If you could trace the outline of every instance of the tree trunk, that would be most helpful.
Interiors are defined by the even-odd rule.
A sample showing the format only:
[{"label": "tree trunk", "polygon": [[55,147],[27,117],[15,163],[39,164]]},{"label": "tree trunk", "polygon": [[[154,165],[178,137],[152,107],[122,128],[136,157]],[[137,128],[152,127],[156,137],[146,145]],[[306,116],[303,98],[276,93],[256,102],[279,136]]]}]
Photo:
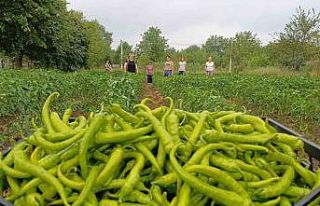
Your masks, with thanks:
[{"label": "tree trunk", "polygon": [[295,46],[293,41],[292,46],[292,70],[296,70],[296,65],[295,50]]},{"label": "tree trunk", "polygon": [[11,61],[12,69],[15,69],[15,58],[11,58]]},{"label": "tree trunk", "polygon": [[1,59],[1,68],[4,69],[5,68],[5,64],[4,59]]},{"label": "tree trunk", "polygon": [[15,63],[17,69],[22,68],[23,64],[23,53],[22,55],[19,51],[17,55],[16,54]]},{"label": "tree trunk", "polygon": [[28,66],[27,64],[28,69],[32,69],[33,67],[33,61],[32,60],[28,60]]}]

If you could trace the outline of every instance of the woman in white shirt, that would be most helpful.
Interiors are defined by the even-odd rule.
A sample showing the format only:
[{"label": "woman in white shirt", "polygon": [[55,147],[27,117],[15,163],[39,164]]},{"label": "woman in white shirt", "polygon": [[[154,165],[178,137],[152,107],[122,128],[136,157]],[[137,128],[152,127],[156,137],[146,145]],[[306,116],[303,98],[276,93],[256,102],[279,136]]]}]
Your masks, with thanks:
[{"label": "woman in white shirt", "polygon": [[179,60],[179,65],[178,69],[179,75],[185,75],[186,71],[186,60],[185,62],[184,57],[181,57],[180,62]]},{"label": "woman in white shirt", "polygon": [[212,58],[211,55],[208,59],[208,60],[205,65],[205,71],[207,76],[212,76],[214,72],[215,68],[215,65],[213,61],[212,62]]}]

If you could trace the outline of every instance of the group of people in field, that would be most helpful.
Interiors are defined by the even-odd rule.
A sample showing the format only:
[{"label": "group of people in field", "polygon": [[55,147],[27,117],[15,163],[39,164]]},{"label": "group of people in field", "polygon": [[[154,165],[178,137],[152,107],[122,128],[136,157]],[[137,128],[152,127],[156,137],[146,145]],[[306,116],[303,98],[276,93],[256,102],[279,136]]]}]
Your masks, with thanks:
[{"label": "group of people in field", "polygon": [[[129,57],[124,66],[124,71],[130,73],[139,73],[139,69],[133,53],[129,53]],[[166,58],[162,72],[163,76],[166,77],[170,77],[174,75],[175,71],[175,65],[171,58],[172,57],[168,55]],[[215,70],[215,64],[211,56],[210,56],[205,64],[204,70],[206,75],[208,76],[212,76]],[[146,71],[147,83],[152,83],[152,81],[155,69],[154,66],[153,61],[149,61],[148,65],[146,67]],[[187,63],[183,56],[181,56],[180,60],[179,60],[177,68],[178,74],[182,76],[186,74],[187,68]],[[108,61],[105,66],[107,70],[111,72],[112,70],[112,65],[110,61]]]}]

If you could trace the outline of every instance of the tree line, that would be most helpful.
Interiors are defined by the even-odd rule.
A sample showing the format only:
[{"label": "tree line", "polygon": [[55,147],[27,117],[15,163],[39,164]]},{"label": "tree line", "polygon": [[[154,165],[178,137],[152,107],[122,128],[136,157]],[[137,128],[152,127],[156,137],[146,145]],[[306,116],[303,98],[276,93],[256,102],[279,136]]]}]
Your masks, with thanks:
[{"label": "tree line", "polygon": [[12,65],[19,68],[25,62],[32,66],[55,68],[67,70],[72,70],[80,68],[87,68],[99,66],[103,63],[110,57],[111,51],[112,34],[109,32],[96,20],[89,21],[84,17],[83,13],[76,11],[67,9],[67,4],[66,0],[16,0],[14,1],[0,1],[0,59],[4,60],[4,56],[11,61]]},{"label": "tree line", "polygon": [[[221,68],[229,68],[231,65],[233,69],[240,70],[244,68],[252,68],[272,66],[288,68],[295,70],[299,70],[305,66],[320,69],[320,13],[313,9],[308,10],[298,7],[289,22],[285,25],[283,30],[273,35],[273,40],[267,44],[263,44],[256,34],[251,31],[245,31],[236,33],[234,37],[229,38],[219,35],[211,35],[201,46],[197,45],[192,45],[187,48],[179,50],[169,47],[168,40],[163,35],[161,31],[158,27],[150,27],[142,36],[142,40],[134,47],[125,42],[122,44],[125,56],[133,49],[136,53],[139,59],[143,64],[150,60],[157,62],[163,62],[168,54],[178,61],[182,55],[190,64],[203,64],[209,56],[212,56],[217,66]],[[120,45],[114,52],[114,60],[119,63],[120,61]]]},{"label": "tree line", "polygon": [[[132,50],[136,53],[138,61],[143,65],[151,60],[155,62],[163,62],[166,55],[170,55],[177,60],[182,56],[190,63],[195,64],[204,63],[208,56],[212,56],[217,67],[239,69],[272,66],[278,66],[298,70],[305,66],[310,66],[320,68],[320,12],[313,9],[304,9],[299,7],[281,32],[275,33],[272,41],[264,45],[253,31],[244,31],[236,33],[234,37],[229,38],[219,35],[212,35],[201,45],[192,45],[185,49],[177,50],[169,46],[168,41],[158,27],[149,27],[147,31],[143,33],[141,41],[136,45],[131,45],[124,40],[114,51],[111,47],[112,39],[112,34],[96,20],[87,20],[81,12],[67,9],[67,0],[16,0],[14,1],[0,1],[0,60],[4,57],[11,60],[12,66],[21,67],[23,62],[35,67],[42,67],[57,68],[65,70],[73,70],[81,68],[89,68],[102,67],[107,59],[118,65]],[[121,57],[121,46],[123,55]]]}]

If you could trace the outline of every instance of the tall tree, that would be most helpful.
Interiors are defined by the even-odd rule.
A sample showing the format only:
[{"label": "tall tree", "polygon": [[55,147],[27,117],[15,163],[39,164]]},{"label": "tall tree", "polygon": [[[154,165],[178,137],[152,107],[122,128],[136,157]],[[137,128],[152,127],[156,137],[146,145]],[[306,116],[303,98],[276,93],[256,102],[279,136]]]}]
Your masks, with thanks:
[{"label": "tall tree", "polygon": [[203,64],[205,63],[208,56],[204,49],[196,45],[192,45],[187,48],[182,50],[181,53],[181,55],[185,57],[187,59],[188,63],[199,63]]},{"label": "tall tree", "polygon": [[72,11],[68,12],[66,0],[30,0],[26,1],[22,0],[14,1],[0,1],[0,47],[5,51],[6,55],[12,56],[16,56],[16,66],[21,68],[24,55],[37,62],[37,64],[50,67],[54,66],[66,69],[77,68],[86,66],[88,55],[88,42],[84,32],[84,19],[82,13]]},{"label": "tall tree", "polygon": [[65,67],[65,69],[72,70],[85,67],[86,69],[88,66],[88,54],[89,42],[87,37],[85,33],[84,16],[82,12],[73,11],[69,11],[67,26],[68,27],[64,35],[67,35],[67,43],[64,48],[64,52],[65,56],[59,56],[62,63],[57,62],[57,67],[61,68]]},{"label": "tall tree", "polygon": [[259,53],[261,47],[261,43],[256,34],[254,34],[250,31],[245,31],[243,32],[238,32],[235,36],[234,38],[230,39],[231,42],[227,53],[231,53],[233,64],[237,66],[238,69],[241,69],[250,65],[250,63],[253,57]]},{"label": "tall tree", "polygon": [[228,48],[229,44],[229,40],[223,36],[213,35],[207,39],[203,47],[206,52],[208,55],[213,57],[217,65],[225,65],[224,58],[223,58],[226,54],[226,49]]},{"label": "tall tree", "polygon": [[168,41],[162,34],[161,30],[157,27],[149,27],[147,31],[142,35],[142,39],[138,45],[137,46],[137,51],[139,56],[144,56],[153,60],[154,61],[162,61],[164,58],[169,47],[167,41]]},{"label": "tall tree", "polygon": [[85,32],[89,42],[88,57],[88,65],[90,68],[94,67],[98,67],[102,65],[103,65],[106,60],[111,58],[111,52],[112,34],[106,31],[104,27],[96,20],[92,21],[86,21],[84,24],[86,29]]},{"label": "tall tree", "polygon": [[65,70],[72,70],[80,68],[87,67],[88,51],[88,46],[89,42],[85,33],[84,18],[83,13],[71,10],[66,12],[63,17],[60,18],[59,29],[52,34],[52,39],[47,40],[47,48],[42,51],[38,50],[38,55],[33,57],[40,62],[38,63],[47,67],[54,67]]},{"label": "tall tree", "polygon": [[48,37],[47,41],[47,47],[41,50],[37,49],[36,55],[29,55],[35,60],[39,61],[39,65],[42,65],[48,67],[54,67],[65,70],[73,70],[78,68],[87,67],[88,51],[88,42],[85,32],[84,21],[84,17],[82,13],[76,11],[70,10],[72,11],[66,11],[63,16],[58,17],[59,23],[56,28],[56,30],[46,35]]},{"label": "tall tree", "polygon": [[16,63],[17,67],[22,67],[22,59],[25,54],[36,56],[39,50],[47,49],[47,39],[51,36],[49,34],[55,31],[58,25],[54,20],[59,20],[60,15],[66,10],[66,4],[65,0],[56,0],[40,1],[30,0],[26,1],[22,0],[18,0],[14,1],[0,1],[0,44],[7,54],[16,56]]},{"label": "tall tree", "polygon": [[[128,56],[130,52],[132,52],[133,47],[128,42],[124,41],[122,41],[123,58],[123,61],[125,61],[125,60]],[[122,63],[121,62],[121,45],[120,43],[115,52],[115,56],[113,61],[118,64]]]},{"label": "tall tree", "polygon": [[308,52],[317,44],[320,31],[320,12],[316,12],[314,9],[306,10],[300,7],[296,9],[296,13],[293,16],[290,21],[285,27],[283,32],[278,35],[278,41],[279,45],[285,46],[287,49],[287,53],[290,52],[291,60],[290,64],[293,69],[298,70],[303,63],[311,58],[309,57],[315,55]]}]

